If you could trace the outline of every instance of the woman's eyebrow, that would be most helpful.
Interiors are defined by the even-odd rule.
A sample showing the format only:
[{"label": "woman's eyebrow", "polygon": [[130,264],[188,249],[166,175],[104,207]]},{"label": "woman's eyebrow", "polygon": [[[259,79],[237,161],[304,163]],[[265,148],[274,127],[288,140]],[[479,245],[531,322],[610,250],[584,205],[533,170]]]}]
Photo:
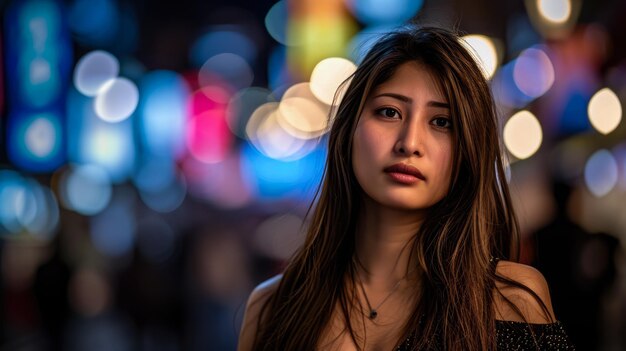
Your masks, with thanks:
[{"label": "woman's eyebrow", "polygon": [[[413,101],[411,98],[400,94],[394,93],[382,93],[375,96],[374,95],[374,100],[375,98],[384,97],[390,97],[396,99],[405,103],[411,104]],[[450,109],[450,105],[448,103],[436,101],[428,101],[427,106],[437,107]]]},{"label": "woman's eyebrow", "polygon": [[448,103],[435,101],[430,101],[426,104],[429,106],[438,107],[443,108],[450,109],[450,105]]}]

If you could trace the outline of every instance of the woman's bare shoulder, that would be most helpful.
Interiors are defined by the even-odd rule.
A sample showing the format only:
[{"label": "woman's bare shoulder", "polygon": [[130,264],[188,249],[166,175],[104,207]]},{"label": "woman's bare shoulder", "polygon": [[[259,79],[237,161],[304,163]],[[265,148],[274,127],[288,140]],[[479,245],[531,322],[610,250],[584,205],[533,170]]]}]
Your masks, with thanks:
[{"label": "woman's bare shoulder", "polygon": [[[549,316],[546,316],[540,303],[535,299],[533,295],[524,289],[499,282],[496,283],[497,290],[520,310],[528,322],[533,323],[549,323],[555,321],[548,285],[542,273],[535,268],[527,265],[510,261],[500,260],[496,267],[496,273],[505,278],[524,284],[538,296],[548,309]],[[495,295],[496,319],[518,321],[523,321],[523,319],[506,301],[500,294],[496,293]]]},{"label": "woman's bare shoulder", "polygon": [[277,275],[259,284],[253,291],[248,299],[239,338],[238,347],[238,351],[243,351],[252,350],[253,343],[257,328],[257,325],[261,309],[276,290],[283,275]]}]

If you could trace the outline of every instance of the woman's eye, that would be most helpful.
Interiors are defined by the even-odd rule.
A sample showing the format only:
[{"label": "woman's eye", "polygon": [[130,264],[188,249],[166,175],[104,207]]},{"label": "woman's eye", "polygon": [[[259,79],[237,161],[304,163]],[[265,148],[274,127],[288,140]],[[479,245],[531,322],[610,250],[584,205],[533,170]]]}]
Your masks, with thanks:
[{"label": "woman's eye", "polygon": [[437,127],[449,129],[452,127],[452,123],[451,123],[450,119],[442,117],[438,117],[433,120],[433,122]]},{"label": "woman's eye", "polygon": [[390,108],[382,108],[378,110],[377,109],[377,113],[387,118],[397,118],[399,115],[398,111],[394,109]]}]

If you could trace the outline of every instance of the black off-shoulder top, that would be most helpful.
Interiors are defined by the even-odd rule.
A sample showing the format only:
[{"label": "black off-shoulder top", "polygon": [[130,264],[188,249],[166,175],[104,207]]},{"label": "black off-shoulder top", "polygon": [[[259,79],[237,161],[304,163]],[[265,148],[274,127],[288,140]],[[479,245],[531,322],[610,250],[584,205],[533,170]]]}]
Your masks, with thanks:
[{"label": "black off-shoulder top", "polygon": [[[553,323],[539,324],[519,322],[496,320],[497,350],[575,350],[575,346],[571,342],[564,329],[562,324],[558,321]],[[408,337],[395,351],[407,351],[412,350],[414,342],[413,337]]]}]

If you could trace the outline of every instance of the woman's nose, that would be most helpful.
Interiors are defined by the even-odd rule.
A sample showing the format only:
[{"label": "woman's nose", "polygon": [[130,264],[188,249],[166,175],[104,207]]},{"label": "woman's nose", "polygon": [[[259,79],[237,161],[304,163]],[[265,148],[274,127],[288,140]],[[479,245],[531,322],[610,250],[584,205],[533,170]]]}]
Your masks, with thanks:
[{"label": "woman's nose", "polygon": [[423,153],[423,141],[424,133],[419,125],[414,121],[410,121],[411,123],[405,124],[399,133],[394,149],[395,152],[406,156],[415,155],[420,157]]}]

